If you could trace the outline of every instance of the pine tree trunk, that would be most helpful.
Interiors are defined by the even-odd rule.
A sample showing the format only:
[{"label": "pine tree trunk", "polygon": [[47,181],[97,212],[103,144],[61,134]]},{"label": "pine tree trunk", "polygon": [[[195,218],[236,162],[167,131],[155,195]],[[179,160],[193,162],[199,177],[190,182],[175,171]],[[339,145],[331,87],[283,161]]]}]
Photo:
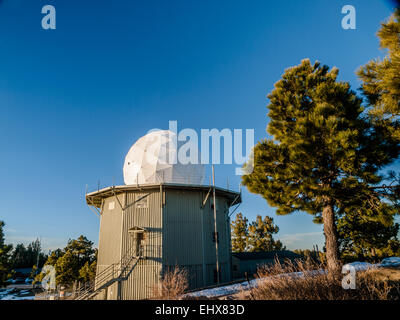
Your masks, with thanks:
[{"label": "pine tree trunk", "polygon": [[338,242],[337,231],[335,221],[335,215],[334,210],[332,204],[327,204],[324,208],[322,213],[323,219],[325,239],[326,253],[327,267],[330,272],[338,272],[340,269],[340,262],[338,254]]}]

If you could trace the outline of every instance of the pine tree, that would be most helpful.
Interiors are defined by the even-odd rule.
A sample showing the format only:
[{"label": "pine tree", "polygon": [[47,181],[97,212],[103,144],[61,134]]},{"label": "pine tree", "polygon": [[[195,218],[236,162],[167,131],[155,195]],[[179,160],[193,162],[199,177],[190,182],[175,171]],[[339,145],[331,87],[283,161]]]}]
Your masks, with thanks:
[{"label": "pine tree", "polygon": [[[57,249],[52,251],[51,251],[44,265],[54,266],[52,267],[56,268],[57,262],[65,253],[62,249]],[[34,280],[34,283],[41,282],[45,275],[44,273],[39,273],[35,276]]]},{"label": "pine tree", "polygon": [[341,254],[343,260],[347,262],[354,261],[363,261],[376,262],[387,257],[400,255],[400,242],[398,238],[399,224],[394,222],[395,215],[398,214],[398,209],[388,203],[381,202],[369,209],[367,206],[350,207],[346,208],[344,212],[339,213],[339,218],[337,222],[339,241],[339,247]]},{"label": "pine tree", "polygon": [[248,219],[241,214],[243,213],[238,213],[236,216],[235,220],[231,222],[232,237],[232,251],[235,252],[242,252],[246,251],[247,247],[248,235]]},{"label": "pine tree", "polygon": [[75,280],[79,278],[79,274],[80,266],[78,261],[78,257],[71,252],[72,251],[67,250],[63,256],[58,259],[55,266],[56,276],[56,285],[62,284],[63,285],[71,285]]},{"label": "pine tree", "polygon": [[11,272],[11,268],[12,264],[11,261],[11,257],[12,245],[6,245],[5,242],[4,231],[3,229],[5,225],[4,221],[0,221],[0,286],[2,286],[9,276]]},{"label": "pine tree", "polygon": [[38,267],[35,265],[33,265],[31,272],[29,277],[33,279],[35,278],[38,272]]},{"label": "pine tree", "polygon": [[[382,23],[377,35],[380,41],[380,48],[386,51],[386,56],[382,59],[374,59],[359,69],[357,73],[362,83],[362,91],[367,99],[370,114],[373,121],[387,128],[385,134],[390,134],[395,139],[400,140],[400,7],[398,7],[387,21]],[[385,203],[375,205],[374,221],[370,219],[371,213],[365,214],[365,208],[355,210],[346,217],[342,217],[339,226],[342,230],[342,244],[344,253],[351,256],[352,253],[359,258],[371,259],[399,254],[398,225],[394,223],[394,217],[399,210]],[[395,190],[389,198],[395,204],[398,200],[399,190]],[[392,179],[395,179],[395,174],[392,174]]]},{"label": "pine tree", "polygon": [[371,194],[370,186],[379,183],[382,179],[377,170],[394,160],[399,154],[399,145],[385,134],[386,127],[373,123],[365,116],[361,101],[351,89],[348,83],[337,81],[338,70],[334,67],[330,72],[328,66],[322,66],[317,62],[313,66],[307,58],[300,65],[287,69],[280,80],[275,85],[275,89],[267,96],[270,100],[268,117],[271,119],[266,130],[273,138],[263,140],[254,147],[254,173],[243,176],[242,181],[252,193],[261,194],[271,206],[277,207],[277,214],[284,215],[297,211],[304,211],[313,215],[316,222],[323,222],[324,228],[327,268],[331,271],[337,271],[340,266],[338,251],[338,240],[335,217],[338,209],[348,206],[355,198],[368,198]]},{"label": "pine tree", "polygon": [[63,256],[65,252],[61,249],[57,249],[52,251],[51,252],[45,264],[48,265],[52,265],[52,266],[56,265],[58,259],[62,257]]},{"label": "pine tree", "polygon": [[382,24],[380,29],[377,34],[380,40],[380,49],[387,49],[387,55],[382,59],[374,59],[358,70],[358,74],[362,82],[362,88],[363,92],[367,98],[369,105],[373,107],[370,113],[379,118],[387,119],[392,124],[393,133],[396,138],[400,139],[400,125],[399,121],[400,113],[400,9],[398,7],[388,21]]},{"label": "pine tree", "polygon": [[22,268],[26,267],[26,255],[27,257],[26,251],[27,251],[24,245],[24,244],[21,243],[16,245],[14,250],[13,251],[12,255],[13,267],[16,268]]},{"label": "pine tree", "polygon": [[26,247],[22,244],[17,244],[12,254],[13,268],[30,268],[38,263],[38,257],[39,261],[38,267],[43,266],[48,257],[42,250],[40,241],[41,240],[37,239],[32,242]]},{"label": "pine tree", "polygon": [[79,280],[83,282],[87,282],[92,281],[94,280],[96,275],[97,261],[94,261],[90,264],[88,260],[83,267],[79,270]]},{"label": "pine tree", "polygon": [[67,251],[71,251],[72,254],[76,256],[80,264],[84,265],[87,261],[92,262],[93,257],[95,253],[95,249],[93,249],[93,242],[87,239],[85,236],[81,235],[78,239],[69,240],[67,245],[65,249],[63,250]]},{"label": "pine tree", "polygon": [[279,232],[279,227],[273,224],[273,218],[266,216],[263,220],[260,215],[257,215],[256,220],[252,222],[249,226],[248,239],[248,251],[253,252],[261,252],[279,250],[283,250],[285,249],[282,244],[279,240],[275,241],[273,235]]},{"label": "pine tree", "polygon": [[[50,253],[45,265],[50,265],[54,267],[56,272],[56,284],[71,285],[75,280],[79,280],[81,277],[80,271],[84,268],[83,270],[85,277],[90,275],[94,268],[95,273],[95,263],[97,259],[97,250],[93,248],[93,242],[87,239],[85,236],[81,235],[78,239],[70,239],[68,242],[66,247],[62,250],[58,249]],[[45,275],[42,273],[35,277],[35,282],[41,281]],[[85,271],[85,265],[88,264],[88,269]],[[90,272],[86,275],[86,271]]]}]

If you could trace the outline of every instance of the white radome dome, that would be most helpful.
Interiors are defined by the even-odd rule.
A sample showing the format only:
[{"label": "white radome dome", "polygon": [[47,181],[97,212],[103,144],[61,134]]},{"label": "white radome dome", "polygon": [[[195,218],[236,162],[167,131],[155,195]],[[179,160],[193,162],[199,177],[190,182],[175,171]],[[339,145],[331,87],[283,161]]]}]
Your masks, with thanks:
[{"label": "white radome dome", "polygon": [[186,142],[179,142],[175,133],[168,130],[160,130],[149,133],[137,140],[126,155],[123,169],[124,181],[126,185],[142,184],[167,183],[192,184],[202,185],[205,174],[204,165],[200,164],[182,164],[177,160],[173,161],[168,159],[178,159],[178,151],[180,146]]}]

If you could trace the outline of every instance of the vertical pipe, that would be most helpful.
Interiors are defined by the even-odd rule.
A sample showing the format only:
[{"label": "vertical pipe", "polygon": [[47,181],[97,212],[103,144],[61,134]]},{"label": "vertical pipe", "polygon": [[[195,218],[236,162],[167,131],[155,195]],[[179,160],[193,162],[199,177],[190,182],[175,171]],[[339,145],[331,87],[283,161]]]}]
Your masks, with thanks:
[{"label": "vertical pipe", "polygon": [[212,174],[213,188],[213,192],[214,220],[214,228],[215,238],[216,256],[216,260],[217,280],[218,285],[220,283],[220,279],[219,260],[218,241],[217,224],[216,205],[216,201],[215,182],[215,177],[214,166],[212,166]]},{"label": "vertical pipe", "polygon": [[121,281],[119,281],[121,280],[117,281],[117,300],[122,300],[121,287]]},{"label": "vertical pipe", "polygon": [[[124,210],[125,209],[121,208],[121,230],[120,247],[120,260],[119,258],[120,262],[123,256],[123,252],[125,252],[124,239]],[[127,190],[124,194],[124,208],[126,208],[127,204]]]},{"label": "vertical pipe", "polygon": [[229,213],[229,206],[227,203],[228,207],[228,208],[226,212],[227,230],[227,236],[229,240],[228,252],[229,256],[228,262],[230,266],[229,265],[228,271],[229,269],[230,274],[228,278],[228,281],[232,281],[233,279],[233,273],[232,258],[232,254],[231,233],[231,229]]},{"label": "vertical pipe", "polygon": [[205,288],[206,284],[206,271],[205,254],[205,242],[204,225],[205,221],[204,214],[204,207],[202,203],[201,206],[201,223],[202,243],[202,263],[203,285]]},{"label": "vertical pipe", "polygon": [[[129,235],[125,230],[124,226],[125,216],[125,212],[124,208],[128,207],[127,206],[128,198],[128,193],[126,190],[123,195],[124,198],[123,203],[123,208],[121,208],[121,228],[120,249],[120,257],[119,262],[122,269],[122,258],[127,250],[126,245],[125,247],[126,240],[129,241]],[[122,290],[123,290],[121,281],[118,281],[117,288],[117,300],[122,300]],[[124,239],[127,235],[128,239]]]}]

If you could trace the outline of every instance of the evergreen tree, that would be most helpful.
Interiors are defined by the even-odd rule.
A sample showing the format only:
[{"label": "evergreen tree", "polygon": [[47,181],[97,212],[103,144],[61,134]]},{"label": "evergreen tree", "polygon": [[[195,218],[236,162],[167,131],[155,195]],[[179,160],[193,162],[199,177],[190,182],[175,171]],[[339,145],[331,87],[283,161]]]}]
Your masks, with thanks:
[{"label": "evergreen tree", "polygon": [[243,177],[243,183],[251,192],[261,194],[271,206],[277,207],[277,214],[289,214],[296,211],[304,211],[314,215],[316,222],[323,222],[324,228],[327,265],[329,270],[336,271],[340,266],[338,251],[338,241],[335,217],[338,209],[346,207],[356,198],[368,198],[372,192],[370,186],[379,183],[382,179],[377,170],[394,160],[399,154],[399,145],[388,137],[385,126],[372,122],[364,115],[361,101],[351,89],[348,83],[337,81],[338,70],[334,67],[330,72],[328,66],[322,66],[317,62],[313,66],[307,58],[300,65],[287,69],[280,80],[275,85],[275,89],[267,96],[270,100],[268,117],[271,118],[266,131],[273,137],[259,142],[254,149],[254,172]]},{"label": "evergreen tree", "polygon": [[241,214],[243,213],[238,213],[236,216],[235,220],[231,222],[232,237],[232,252],[242,252],[246,251],[247,247],[248,235],[248,219]]},{"label": "evergreen tree", "polygon": [[71,285],[75,280],[79,278],[79,271],[81,266],[79,264],[78,257],[71,252],[72,251],[67,250],[62,257],[59,258],[55,266],[56,276],[56,285],[62,284],[63,285]]},{"label": "evergreen tree", "polygon": [[16,268],[22,268],[26,267],[26,251],[27,251],[24,245],[25,244],[20,243],[22,244],[17,244],[12,254],[13,267]]},{"label": "evergreen tree", "polygon": [[362,82],[362,88],[363,92],[367,98],[369,105],[373,107],[370,113],[379,118],[389,120],[393,133],[396,138],[400,139],[400,126],[399,122],[400,112],[400,9],[398,7],[388,21],[382,24],[380,29],[377,34],[380,41],[380,47],[387,50],[387,54],[384,59],[374,59],[358,70],[358,74]]},{"label": "evergreen tree", "polygon": [[[65,253],[62,249],[58,249],[51,251],[44,265],[47,265],[52,266],[55,268],[56,268],[57,262]],[[45,275],[44,273],[39,273],[35,276],[34,281],[34,283],[41,282]]]},{"label": "evergreen tree", "polygon": [[83,267],[79,270],[79,280],[83,282],[93,281],[94,280],[96,275],[97,261],[93,261],[91,264],[87,261]]},{"label": "evergreen tree", "polygon": [[[400,140],[400,8],[398,7],[389,19],[382,24],[377,34],[380,41],[380,48],[386,51],[386,56],[382,59],[373,59],[358,70],[358,75],[362,82],[362,90],[367,100],[369,108],[369,113],[374,121],[386,127],[389,133],[396,139]],[[398,225],[394,223],[394,215],[399,213],[395,207],[391,207],[386,203],[380,203],[373,216],[380,216],[381,220],[377,219],[371,221],[370,214],[365,215],[365,209],[354,210],[348,217],[343,217],[338,225],[341,230],[341,235],[343,239],[341,244],[343,252],[347,257],[370,260],[387,256],[399,255]],[[394,203],[398,202],[399,188],[387,198]],[[391,174],[393,180],[396,174]]]},{"label": "evergreen tree", "polygon": [[72,254],[77,257],[78,260],[80,264],[84,265],[87,261],[92,262],[93,258],[94,258],[95,250],[93,247],[93,242],[87,239],[85,236],[81,235],[78,239],[69,240],[67,245],[65,249],[63,250],[67,251],[71,251]]},{"label": "evergreen tree", "polygon": [[32,242],[26,247],[22,244],[17,244],[12,254],[13,268],[30,268],[34,265],[38,265],[39,268],[43,266],[48,257],[42,250],[40,241],[41,240],[37,239]]},{"label": "evergreen tree", "polygon": [[257,215],[256,220],[252,222],[249,226],[248,237],[248,251],[253,252],[261,252],[279,250],[284,250],[285,248],[279,240],[275,241],[273,237],[274,234],[278,233],[279,227],[273,224],[273,218],[266,216],[263,220],[260,215]]},{"label": "evergreen tree", "polygon": [[46,261],[47,257],[42,251],[41,243],[39,239],[34,240],[36,241],[32,241],[29,245],[28,243],[27,252],[27,259],[26,266],[28,267],[32,267],[33,265],[38,263],[39,267],[42,266],[45,261]]},{"label": "evergreen tree", "polygon": [[397,237],[399,230],[399,224],[394,222],[394,216],[398,213],[398,209],[390,204],[381,202],[376,206],[371,208],[378,213],[369,214],[367,208],[362,206],[346,208],[345,212],[341,213],[337,223],[339,238],[339,247],[341,254],[343,260],[347,262],[352,261],[363,261],[376,262],[381,259],[387,257],[400,255],[400,242]]},{"label": "evergreen tree", "polygon": [[[93,248],[93,242],[82,235],[77,239],[70,239],[67,244],[67,245],[63,250],[59,249],[51,252],[45,264],[46,265],[50,265],[54,267],[56,272],[56,284],[71,285],[76,280],[91,277],[93,272],[95,273],[96,269],[96,262],[97,250]],[[35,282],[42,280],[45,275],[42,273],[35,277]]]},{"label": "evergreen tree", "polygon": [[35,265],[33,265],[31,272],[29,277],[32,279],[34,279],[38,273],[38,267]]},{"label": "evergreen tree", "polygon": [[4,221],[0,221],[0,285],[1,287],[10,275],[11,271],[11,257],[12,245],[6,245],[5,242],[4,231],[3,229],[5,225]]},{"label": "evergreen tree", "polygon": [[45,264],[48,265],[56,265],[58,259],[62,257],[64,255],[64,251],[61,249],[57,249],[52,251],[51,252]]}]

